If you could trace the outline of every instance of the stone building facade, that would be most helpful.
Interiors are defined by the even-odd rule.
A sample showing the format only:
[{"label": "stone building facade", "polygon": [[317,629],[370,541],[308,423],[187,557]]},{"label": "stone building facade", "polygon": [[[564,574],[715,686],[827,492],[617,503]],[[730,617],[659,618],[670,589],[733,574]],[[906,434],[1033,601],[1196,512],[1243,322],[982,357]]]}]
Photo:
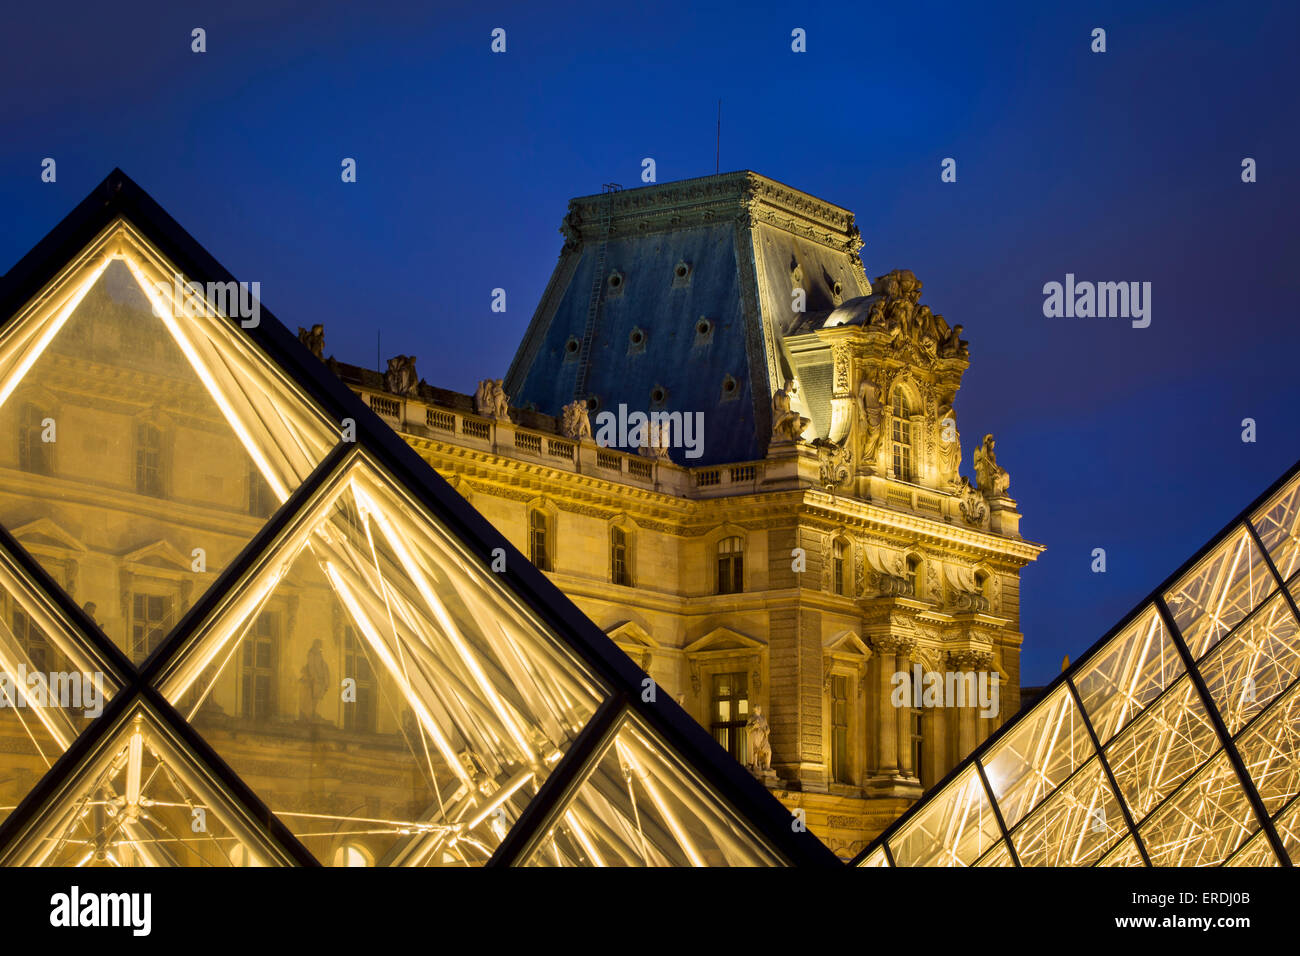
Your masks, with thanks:
[{"label": "stone building facade", "polygon": [[[561,229],[566,239],[556,269],[507,376],[483,381],[473,396],[433,387],[418,378],[413,357],[397,356],[383,374],[327,358],[326,363],[418,452],[740,761],[753,764],[747,725],[760,710],[770,724],[771,772],[755,772],[839,854],[853,854],[1019,708],[1019,574],[1043,549],[1020,536],[1018,510],[990,434],[964,459],[954,404],[970,356],[961,330],[920,302],[922,283],[905,269],[867,280],[852,213],[748,171],[574,199]],[[323,329],[299,331],[316,355],[324,356]],[[974,693],[996,682],[996,705]]]}]

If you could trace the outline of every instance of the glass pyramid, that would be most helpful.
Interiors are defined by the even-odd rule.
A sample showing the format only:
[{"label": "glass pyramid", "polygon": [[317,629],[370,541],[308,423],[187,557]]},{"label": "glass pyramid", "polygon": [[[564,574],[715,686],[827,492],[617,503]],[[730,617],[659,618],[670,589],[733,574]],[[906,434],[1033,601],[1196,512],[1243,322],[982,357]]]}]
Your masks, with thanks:
[{"label": "glass pyramid", "polygon": [[1297,608],[1300,476],[1298,465],[1113,632],[1065,671],[1033,706],[1008,723],[857,857],[858,866],[1279,866],[1300,859],[1300,618]]},{"label": "glass pyramid", "polygon": [[[91,716],[45,706],[0,711],[0,855],[0,863],[23,865],[654,865],[837,865],[837,860],[670,699],[643,700],[640,670],[263,308],[251,322],[228,274],[128,178],[118,171],[0,281],[0,412],[18,438],[0,459],[0,681],[30,670],[80,669],[102,675],[105,703]],[[492,570],[499,550],[508,570]]]}]

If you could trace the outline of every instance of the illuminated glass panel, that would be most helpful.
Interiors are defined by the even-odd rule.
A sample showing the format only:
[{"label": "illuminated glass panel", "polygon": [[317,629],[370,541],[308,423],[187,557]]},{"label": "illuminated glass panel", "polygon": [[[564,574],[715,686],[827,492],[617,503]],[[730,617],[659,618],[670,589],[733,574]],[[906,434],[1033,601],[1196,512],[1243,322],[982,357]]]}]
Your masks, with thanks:
[{"label": "illuminated glass panel", "polygon": [[878,847],[861,862],[860,866],[865,867],[888,867],[889,864],[883,848]]},{"label": "illuminated glass panel", "polygon": [[968,765],[953,781],[923,807],[889,839],[890,850],[897,866],[969,866],[1000,839],[1000,832],[990,803],[973,765]]},{"label": "illuminated glass panel", "polygon": [[120,682],[100,656],[64,619],[51,602],[32,587],[7,554],[0,552],[0,677],[0,821],[7,817],[120,687]]},{"label": "illuminated glass panel", "polygon": [[741,817],[717,799],[663,743],[637,722],[627,718],[607,743],[590,771],[559,810],[536,847],[526,857],[525,866],[779,866],[780,859],[742,821]]},{"label": "illuminated glass panel", "polygon": [[1067,687],[1061,686],[1018,721],[1015,729],[1001,738],[982,759],[991,790],[997,800],[1007,827],[1011,828],[1077,769],[1093,756],[1093,750],[1086,730]]},{"label": "illuminated glass panel", "polygon": [[[378,865],[476,865],[485,862],[605,695],[587,671],[541,624],[506,592],[479,556],[468,554],[436,519],[403,494],[360,452],[343,464],[170,665],[160,682],[169,699],[178,703],[197,687],[185,716],[320,860],[329,862],[342,839],[362,847]],[[374,733],[364,748],[344,747],[348,725],[339,682],[349,651],[333,628],[337,620],[356,631],[380,702]],[[251,660],[281,661],[268,699],[275,710],[261,720],[235,718],[240,660],[248,660],[249,647],[271,642]],[[270,629],[257,624],[271,610],[284,624]]]},{"label": "illuminated glass panel", "polygon": [[1153,866],[1207,866],[1220,864],[1256,829],[1257,823],[1247,798],[1225,752],[1212,760],[1184,787],[1161,806],[1139,830]]},{"label": "illuminated glass panel", "polygon": [[1100,763],[1095,759],[1061,787],[1010,833],[1022,866],[1090,866],[1110,847],[1129,832],[1118,801],[1110,787]]},{"label": "illuminated glass panel", "polygon": [[1281,865],[1266,835],[1261,830],[1243,845],[1224,865],[1235,867],[1275,867]]},{"label": "illuminated glass panel", "polygon": [[1159,614],[1153,606],[1143,613],[1127,628],[1083,664],[1073,679],[1084,709],[1100,742],[1104,744],[1121,730],[1175,679],[1183,672],[1182,661],[1166,632]]},{"label": "illuminated glass panel", "polygon": [[1005,841],[1001,841],[991,850],[983,855],[974,865],[978,867],[1010,867],[1014,865]]},{"label": "illuminated glass panel", "polygon": [[[241,329],[219,313],[235,310],[226,287],[176,299],[176,271],[130,226],[120,221],[109,227],[0,333],[0,423],[14,435],[23,408],[35,404],[55,420],[57,440],[45,475],[0,460],[0,524],[11,530],[41,520],[79,542],[86,552],[80,557],[79,600],[96,604],[106,633],[132,657],[132,607],[118,600],[123,590],[167,582],[175,602],[168,623],[173,625],[265,522],[259,514],[250,514],[248,476],[259,473],[278,506],[338,442],[338,431],[283,374],[254,349]],[[38,552],[33,555],[58,579],[59,562]]]},{"label": "illuminated glass panel", "polygon": [[1300,794],[1300,685],[1297,685],[1268,709],[1237,741],[1237,748],[1248,773],[1253,780],[1268,813],[1275,814],[1293,798]]},{"label": "illuminated glass panel", "polygon": [[1288,807],[1274,818],[1274,825],[1288,855],[1293,863],[1300,862],[1300,801],[1293,801]]},{"label": "illuminated glass panel", "polygon": [[1283,579],[1288,580],[1300,567],[1300,549],[1296,548],[1300,540],[1300,477],[1291,481],[1271,499],[1251,516],[1251,522]]},{"label": "illuminated glass panel", "polygon": [[1279,593],[1248,621],[1241,625],[1197,666],[1230,733],[1234,734],[1294,682],[1300,671],[1300,629],[1289,606]]},{"label": "illuminated glass panel", "polygon": [[1104,748],[1106,758],[1120,791],[1136,821],[1141,821],[1159,802],[1176,788],[1219,748],[1219,741],[1193,683],[1184,677],[1117,738]]},{"label": "illuminated glass panel", "polygon": [[136,705],[123,716],[0,860],[6,866],[245,866],[286,865],[289,860],[225,793],[208,769],[143,705]]},{"label": "illuminated glass panel", "polygon": [[1134,839],[1130,836],[1104,857],[1097,865],[1104,867],[1141,867],[1145,865],[1140,852]]},{"label": "illuminated glass panel", "polygon": [[1198,659],[1208,651],[1272,591],[1276,583],[1248,532],[1243,528],[1228,536],[1212,553],[1189,572],[1164,596],[1181,634],[1193,657]]}]

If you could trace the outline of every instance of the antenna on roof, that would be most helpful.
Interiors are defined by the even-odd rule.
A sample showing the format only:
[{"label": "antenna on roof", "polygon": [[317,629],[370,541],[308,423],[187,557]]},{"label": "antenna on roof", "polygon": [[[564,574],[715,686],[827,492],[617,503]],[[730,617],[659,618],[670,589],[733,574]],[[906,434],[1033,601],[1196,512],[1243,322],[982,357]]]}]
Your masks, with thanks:
[{"label": "antenna on roof", "polygon": [[715,174],[720,173],[720,136],[721,114],[721,98],[718,102],[717,127],[717,142],[715,156]]}]

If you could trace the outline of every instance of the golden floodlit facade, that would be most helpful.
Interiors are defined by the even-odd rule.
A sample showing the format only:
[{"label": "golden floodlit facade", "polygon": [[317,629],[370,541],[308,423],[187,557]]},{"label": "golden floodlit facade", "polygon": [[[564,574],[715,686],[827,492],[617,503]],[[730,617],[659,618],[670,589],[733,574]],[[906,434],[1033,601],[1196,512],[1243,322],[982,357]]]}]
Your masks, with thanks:
[{"label": "golden floodlit facade", "polygon": [[[964,446],[953,404],[970,356],[961,331],[921,302],[921,281],[904,269],[868,281],[859,253],[861,243],[852,213],[749,171],[577,198],[563,220],[561,256],[507,376],[482,381],[472,397],[420,381],[413,356],[395,356],[381,374],[327,356],[323,328],[299,329],[301,340],[686,710],[844,859],[854,854],[1019,708],[1019,574],[1043,549],[1020,536],[1018,512],[990,435]],[[956,701],[919,692],[924,677],[981,687]],[[909,682],[900,702],[898,674]]]}]

